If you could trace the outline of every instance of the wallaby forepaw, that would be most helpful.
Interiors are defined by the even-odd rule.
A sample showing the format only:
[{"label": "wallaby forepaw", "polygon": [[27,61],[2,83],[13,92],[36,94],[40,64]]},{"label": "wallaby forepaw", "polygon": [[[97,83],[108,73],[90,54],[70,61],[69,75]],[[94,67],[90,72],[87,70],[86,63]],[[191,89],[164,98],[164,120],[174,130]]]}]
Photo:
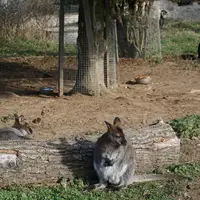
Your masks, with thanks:
[{"label": "wallaby forepaw", "polygon": [[97,183],[99,184],[94,184],[93,186],[93,190],[98,190],[105,189],[107,187],[105,186],[107,185],[103,184]]}]

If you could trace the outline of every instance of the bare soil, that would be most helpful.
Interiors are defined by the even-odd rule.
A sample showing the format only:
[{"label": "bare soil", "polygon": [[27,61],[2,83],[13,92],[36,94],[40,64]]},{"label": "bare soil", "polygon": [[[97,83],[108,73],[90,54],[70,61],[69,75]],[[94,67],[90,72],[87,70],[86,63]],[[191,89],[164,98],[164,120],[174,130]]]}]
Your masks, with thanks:
[{"label": "bare soil", "polygon": [[[15,112],[24,115],[29,122],[38,117],[42,119],[40,124],[32,124],[34,131],[34,138],[41,139],[48,138],[48,139],[92,132],[106,131],[104,120],[112,121],[115,116],[119,116],[122,119],[124,127],[133,127],[137,128],[148,124],[161,117],[166,121],[192,114],[200,114],[200,68],[192,67],[198,65],[191,61],[187,61],[176,58],[166,58],[162,64],[155,64],[155,62],[129,59],[121,59],[118,65],[118,87],[111,90],[112,93],[96,97],[81,95],[80,94],[59,98],[55,96],[48,97],[39,95],[39,88],[45,86],[51,86],[56,88],[57,82],[57,67],[58,61],[57,57],[24,57],[19,58],[0,58],[0,91],[11,91],[19,95],[18,97],[11,95],[0,94],[0,116],[6,116]],[[69,91],[73,86],[76,74],[77,64],[75,58],[65,58],[65,92]],[[134,76],[147,74],[152,77],[152,83],[148,85],[130,84],[125,84],[129,81],[134,81]],[[2,122],[0,126],[6,126]]]},{"label": "bare soil", "polygon": [[[60,137],[69,137],[77,135],[107,131],[103,121],[113,121],[114,117],[118,116],[121,118],[124,128],[138,128],[146,125],[161,117],[166,123],[173,119],[182,117],[193,114],[200,114],[200,65],[199,61],[193,61],[183,60],[179,58],[165,58],[161,64],[156,64],[152,61],[148,61],[128,59],[121,59],[117,67],[118,87],[111,90],[111,93],[96,97],[87,96],[79,94],[59,98],[55,96],[43,96],[39,94],[40,87],[46,86],[50,86],[54,87],[56,93],[57,79],[57,73],[58,57],[40,57],[1,58],[0,59],[0,91],[6,91],[13,92],[17,95],[0,92],[0,117],[15,113],[23,114],[33,128],[34,132],[33,137],[37,139],[52,139]],[[76,75],[77,67],[76,59],[69,57],[65,59],[65,92],[68,92],[73,86]],[[152,83],[148,85],[144,85],[134,84],[134,77],[138,75],[150,75],[152,78]],[[199,199],[199,179],[191,188],[187,194],[194,199]],[[0,127],[11,125],[13,121],[9,120],[6,122],[0,122]],[[37,124],[31,122],[38,117],[41,118],[41,122]],[[192,160],[193,157],[183,156],[182,160]]]}]

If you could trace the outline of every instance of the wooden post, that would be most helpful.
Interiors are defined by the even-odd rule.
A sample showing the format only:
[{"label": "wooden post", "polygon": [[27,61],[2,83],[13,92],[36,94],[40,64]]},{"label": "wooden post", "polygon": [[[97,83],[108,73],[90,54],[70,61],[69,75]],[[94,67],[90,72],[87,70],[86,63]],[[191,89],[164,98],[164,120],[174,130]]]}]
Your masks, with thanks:
[{"label": "wooden post", "polygon": [[117,64],[119,61],[118,47],[118,43],[117,32],[116,20],[114,20],[114,34],[115,42],[115,46],[116,60]]},{"label": "wooden post", "polygon": [[64,0],[60,0],[60,4],[59,17],[59,55],[58,72],[58,93],[59,97],[62,96],[63,96],[64,90],[63,92],[64,82],[64,76],[63,67],[64,63],[63,59],[64,53]]},{"label": "wooden post", "polygon": [[105,69],[104,76],[107,76],[103,79],[106,80],[106,84],[105,82],[107,88],[110,88],[110,81],[109,77],[110,79],[109,72],[109,60],[110,56],[109,49],[110,48],[109,41],[109,37],[110,29],[109,24],[110,26],[109,21],[109,4],[107,0],[105,0],[104,4],[106,12],[106,36],[105,34],[106,40],[106,66],[103,68]]}]

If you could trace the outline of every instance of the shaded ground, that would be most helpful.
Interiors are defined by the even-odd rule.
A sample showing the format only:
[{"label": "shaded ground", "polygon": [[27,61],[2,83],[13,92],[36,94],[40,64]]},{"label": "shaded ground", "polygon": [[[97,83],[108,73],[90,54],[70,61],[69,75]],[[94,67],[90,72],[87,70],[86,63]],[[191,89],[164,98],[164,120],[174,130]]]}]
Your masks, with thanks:
[{"label": "shaded ground", "polygon": [[[34,137],[39,138],[53,138],[68,135],[99,131],[105,131],[104,120],[112,121],[115,116],[121,117],[125,127],[140,127],[145,125],[160,117],[167,121],[190,114],[200,114],[200,109],[199,105],[200,99],[200,91],[191,93],[192,90],[200,90],[200,71],[199,64],[192,61],[187,61],[179,59],[167,59],[161,64],[156,64],[152,62],[138,60],[124,59],[120,60],[118,67],[118,79],[119,87],[112,90],[112,94],[96,97],[90,97],[81,95],[67,96],[60,98],[55,97],[43,98],[36,95],[42,86],[52,86],[56,88],[57,67],[58,61],[56,57],[26,57],[22,58],[0,58],[0,91],[14,91],[21,96],[17,98],[5,98],[5,95],[0,95],[0,116],[5,116],[17,112],[20,114],[24,114],[27,120],[31,121],[37,117],[41,117],[41,123],[33,126],[35,132]],[[76,67],[75,58],[65,58],[65,79],[65,92],[69,91],[73,86],[74,81],[76,74]],[[152,78],[152,84],[148,85],[139,85],[125,84],[126,82],[134,79],[138,74],[149,74]],[[2,126],[6,124],[0,124]]]},{"label": "shaded ground", "polygon": [[[200,64],[196,61],[189,61],[176,58],[166,58],[162,64],[156,64],[151,61],[147,61],[127,59],[121,59],[118,65],[118,87],[112,90],[112,94],[96,97],[92,97],[80,95],[66,96],[62,98],[54,97],[43,97],[38,95],[39,88],[45,86],[52,86],[56,88],[57,68],[58,61],[56,57],[26,57],[22,58],[0,58],[0,91],[13,91],[21,96],[10,95],[6,95],[0,92],[0,116],[7,116],[16,112],[24,115],[29,122],[38,117],[42,118],[40,124],[31,124],[34,131],[33,137],[39,139],[49,139],[102,131],[106,130],[104,120],[112,121],[116,115],[122,119],[124,127],[132,127],[137,128],[144,126],[161,117],[166,121],[192,114],[200,114]],[[200,150],[200,141],[196,140],[183,145],[181,158],[182,162],[199,160]],[[69,91],[73,86],[77,67],[75,58],[65,58],[65,92]],[[129,81],[134,81],[135,76],[145,74],[151,75],[153,82],[149,85],[143,85],[125,84]],[[192,198],[187,197],[184,199],[199,199],[200,180],[195,181],[187,189],[187,195]],[[0,121],[0,127],[6,126],[12,124],[12,120],[8,120],[7,123]]]}]

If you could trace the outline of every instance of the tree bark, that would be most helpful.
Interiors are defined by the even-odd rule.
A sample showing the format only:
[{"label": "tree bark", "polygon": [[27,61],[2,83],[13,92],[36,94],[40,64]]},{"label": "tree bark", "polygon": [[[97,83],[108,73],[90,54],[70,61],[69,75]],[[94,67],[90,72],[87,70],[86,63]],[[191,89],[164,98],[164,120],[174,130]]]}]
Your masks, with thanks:
[{"label": "tree bark", "polygon": [[[94,143],[99,136],[94,135],[92,136],[88,136],[71,140],[62,139],[54,141],[37,141],[33,140],[17,141],[0,141],[0,187],[15,184],[21,185],[30,184],[41,184],[48,183],[55,184],[60,177],[72,178],[73,177],[83,177],[91,180],[95,178],[95,173],[92,166],[92,158]],[[159,124],[146,127],[139,130],[128,129],[124,131],[127,136],[132,143],[136,150],[136,154],[137,168],[136,173],[143,173],[152,172],[153,169],[167,166],[173,163],[179,163],[180,145],[180,141],[176,136],[170,125],[162,123]]]},{"label": "tree bark", "polygon": [[106,90],[104,79],[104,56],[106,49],[106,43],[104,37],[104,1],[102,0],[101,1],[81,0],[79,8],[78,37],[77,41],[78,51],[78,71],[76,79],[76,83],[73,89],[73,92],[77,92],[85,94],[94,95],[98,95],[102,91]]},{"label": "tree bark", "polygon": [[153,0],[144,0],[140,1],[136,1],[128,2],[125,5],[121,5],[118,9],[121,14],[117,21],[117,26],[119,46],[119,51],[120,57],[144,58],[158,56],[159,58],[161,54],[160,41],[159,16],[159,12],[155,8],[153,4]]}]

